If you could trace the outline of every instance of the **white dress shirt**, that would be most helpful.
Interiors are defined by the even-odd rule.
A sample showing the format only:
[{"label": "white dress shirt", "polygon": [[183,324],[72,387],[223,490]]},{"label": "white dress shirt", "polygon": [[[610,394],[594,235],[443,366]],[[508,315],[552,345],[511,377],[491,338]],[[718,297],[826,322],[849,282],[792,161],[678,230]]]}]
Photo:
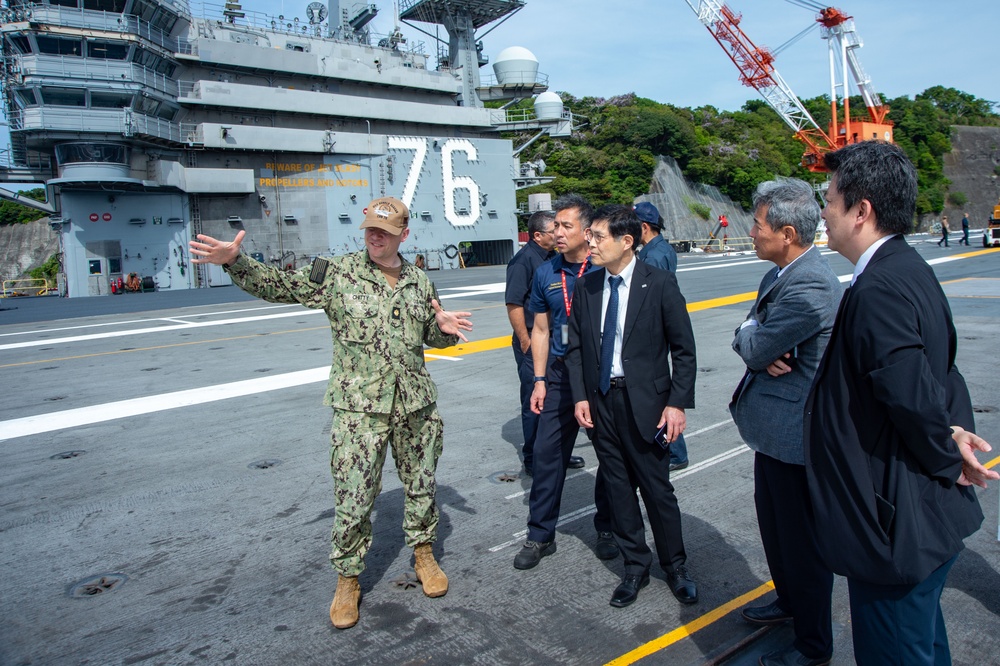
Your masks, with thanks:
[{"label": "white dress shirt", "polygon": [[[630,291],[630,285],[637,259],[633,256],[631,262],[623,269],[619,275],[623,280],[618,289],[619,300],[616,327],[611,377],[624,377],[624,371],[621,356],[622,350],[624,325],[627,312],[628,298]],[[609,279],[612,275],[606,271],[602,296],[600,331],[604,331],[604,322],[611,291]]]},{"label": "white dress shirt", "polygon": [[865,269],[876,251],[886,242],[899,234],[890,234],[875,241],[861,256],[855,266],[850,286],[853,286],[858,278]]}]

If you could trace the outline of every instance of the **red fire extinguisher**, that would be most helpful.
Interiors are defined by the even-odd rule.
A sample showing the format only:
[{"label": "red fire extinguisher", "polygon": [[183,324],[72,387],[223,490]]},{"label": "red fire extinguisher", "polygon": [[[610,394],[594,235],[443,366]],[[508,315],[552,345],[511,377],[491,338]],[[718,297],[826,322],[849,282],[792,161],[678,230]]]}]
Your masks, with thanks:
[{"label": "red fire extinguisher", "polygon": [[116,294],[117,292],[117,284],[115,279],[111,277],[110,282],[110,289],[112,294]]},{"label": "red fire extinguisher", "polygon": [[123,277],[119,276],[117,279],[117,293],[123,293],[124,291],[124,282]]}]

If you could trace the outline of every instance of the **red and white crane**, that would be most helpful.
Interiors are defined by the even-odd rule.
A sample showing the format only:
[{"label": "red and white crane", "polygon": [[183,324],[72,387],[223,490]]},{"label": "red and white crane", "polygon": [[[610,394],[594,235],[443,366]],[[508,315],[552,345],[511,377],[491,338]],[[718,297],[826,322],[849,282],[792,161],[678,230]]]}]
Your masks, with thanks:
[{"label": "red and white crane", "polygon": [[[827,131],[821,128],[774,66],[775,55],[765,47],[758,47],[739,26],[742,16],[717,0],[685,0],[740,71],[740,82],[757,90],[764,100],[795,131],[795,136],[808,146],[802,158],[802,165],[814,172],[825,172],[821,156],[847,144],[869,139],[892,141],[892,123],[886,119],[889,109],[882,101],[860,63],[857,52],[863,43],[855,30],[853,18],[838,9],[824,6],[811,0],[796,0],[794,4],[818,11],[817,21],[822,27],[822,37],[828,40],[830,62],[831,122]],[[868,118],[856,119],[850,116],[848,75],[860,93],[867,107]],[[838,111],[838,90],[843,108],[842,117]]]}]

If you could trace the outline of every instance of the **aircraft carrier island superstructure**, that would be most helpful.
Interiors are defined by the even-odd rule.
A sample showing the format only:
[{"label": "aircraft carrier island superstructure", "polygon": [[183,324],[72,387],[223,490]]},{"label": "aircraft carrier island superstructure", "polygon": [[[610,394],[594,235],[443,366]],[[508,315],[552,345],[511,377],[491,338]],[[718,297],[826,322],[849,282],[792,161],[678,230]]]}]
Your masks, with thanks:
[{"label": "aircraft carrier island superstructure", "polygon": [[[422,253],[428,269],[458,268],[464,257],[484,263],[504,263],[517,247],[515,188],[540,182],[532,165],[521,165],[511,141],[499,137],[503,129],[567,135],[573,122],[556,94],[550,92],[533,56],[523,47],[505,48],[494,64],[495,75],[479,76],[486,59],[476,30],[510,17],[525,5],[523,0],[402,0],[399,19],[444,45],[431,57],[397,30],[380,38],[368,29],[379,8],[371,4],[311,3],[297,17],[246,12],[238,3],[202,6],[199,18],[184,0],[8,0],[1,16],[4,109],[11,129],[11,161],[2,172],[2,181],[45,183],[51,223],[60,233],[64,293],[72,297],[107,294],[120,277],[136,273],[150,289],[173,290],[228,283],[228,276],[215,268],[190,265],[186,241],[199,233],[227,239],[246,229],[245,249],[259,260],[297,269],[319,254],[340,254],[364,247],[359,225],[369,200],[387,194],[401,199],[411,208],[410,237],[401,249],[409,260]],[[484,108],[484,101],[527,99],[535,96],[534,112]]]}]

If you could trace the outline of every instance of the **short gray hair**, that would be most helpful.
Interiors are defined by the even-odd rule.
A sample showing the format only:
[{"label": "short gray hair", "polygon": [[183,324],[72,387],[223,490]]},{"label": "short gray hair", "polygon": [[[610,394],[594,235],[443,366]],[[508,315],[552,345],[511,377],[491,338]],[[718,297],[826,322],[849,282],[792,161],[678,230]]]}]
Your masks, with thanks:
[{"label": "short gray hair", "polygon": [[554,221],[556,213],[550,210],[548,211],[538,211],[532,214],[528,221],[527,228],[529,238],[533,238],[535,233],[544,232],[549,225]]},{"label": "short gray hair", "polygon": [[818,225],[821,218],[821,210],[812,186],[802,180],[791,178],[784,178],[779,180],[765,181],[758,185],[752,199],[754,212],[763,206],[767,206],[766,221],[773,231],[777,231],[786,226],[792,226],[797,233],[799,246],[805,247],[813,243]]}]

